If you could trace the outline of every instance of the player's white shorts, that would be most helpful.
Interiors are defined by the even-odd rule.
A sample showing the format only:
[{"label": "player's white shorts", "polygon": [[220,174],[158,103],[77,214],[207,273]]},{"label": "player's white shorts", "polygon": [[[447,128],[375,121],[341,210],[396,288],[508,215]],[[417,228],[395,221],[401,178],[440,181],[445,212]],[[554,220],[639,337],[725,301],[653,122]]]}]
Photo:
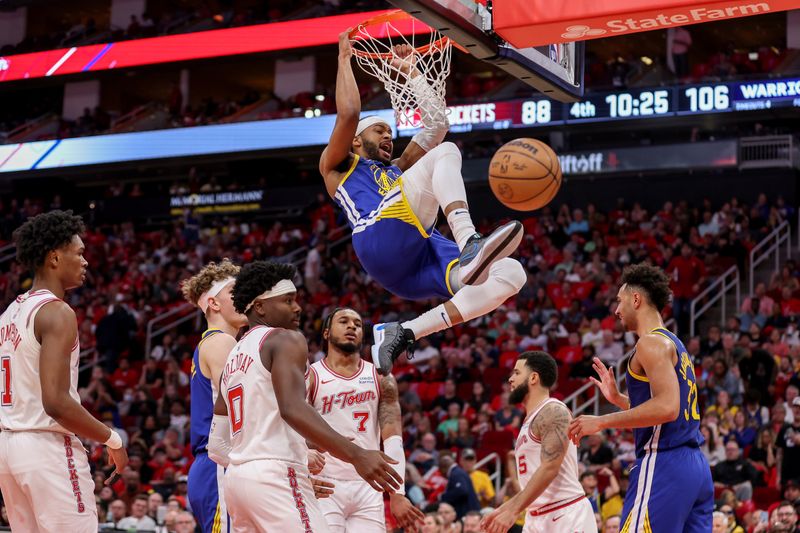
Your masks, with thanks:
[{"label": "player's white shorts", "polygon": [[334,492],[331,496],[318,500],[328,526],[331,533],[386,533],[386,521],[384,511],[383,493],[375,490],[365,480],[337,480],[320,476],[320,478],[331,482],[335,485]]},{"label": "player's white shorts", "polygon": [[235,533],[255,532],[286,533],[292,532],[315,533],[325,533],[329,531],[319,507],[310,481],[307,466],[276,460],[256,460],[237,465],[230,465],[226,470],[223,483],[225,499],[231,519],[231,531]]},{"label": "player's white shorts", "polygon": [[0,436],[0,485],[11,528],[16,533],[51,532],[96,533],[98,529],[98,519],[94,493],[94,484],[89,467],[87,453],[77,437],[46,431],[27,431],[23,432],[1,431]]},{"label": "player's white shorts", "polygon": [[546,507],[538,509],[541,514],[533,516],[529,510],[526,515],[523,533],[538,533],[542,532],[553,533],[597,533],[597,525],[591,505],[585,496],[571,504],[561,506],[552,504],[552,511]]}]

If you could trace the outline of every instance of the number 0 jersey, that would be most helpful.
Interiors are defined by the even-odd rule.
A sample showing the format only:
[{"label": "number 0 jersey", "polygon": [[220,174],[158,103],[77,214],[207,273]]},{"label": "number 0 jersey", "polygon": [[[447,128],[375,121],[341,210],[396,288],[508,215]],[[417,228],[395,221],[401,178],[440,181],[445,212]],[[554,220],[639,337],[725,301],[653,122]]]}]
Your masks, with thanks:
[{"label": "number 0 jersey", "polygon": [[[657,450],[665,450],[682,446],[699,447],[704,441],[700,429],[700,417],[698,405],[696,380],[692,361],[682,341],[671,332],[663,328],[656,328],[651,332],[663,336],[670,340],[675,347],[678,359],[674,368],[679,384],[680,411],[676,420],[653,427],[638,428],[634,429],[636,452],[637,457],[641,457],[648,451]],[[633,408],[643,403],[652,397],[648,378],[632,371],[630,361],[635,355],[635,349],[628,361],[626,377],[630,407]]]},{"label": "number 0 jersey", "polygon": [[[372,363],[361,360],[359,368],[353,376],[345,377],[330,369],[324,359],[312,364],[309,378],[309,402],[333,429],[359,446],[368,450],[379,450],[381,445],[378,412],[380,397],[380,384],[378,375]],[[362,480],[353,466],[326,453],[326,463],[321,475],[340,480]]]},{"label": "number 0 jersey", "polygon": [[273,385],[272,375],[263,365],[260,354],[262,346],[277,329],[264,326],[256,326],[249,330],[231,350],[223,370],[221,391],[225,396],[231,427],[231,444],[230,463],[236,465],[251,461],[267,459],[291,462],[307,467],[307,446],[304,438],[286,423],[281,417]]},{"label": "number 0 jersey", "polygon": [[[40,365],[41,345],[34,335],[35,316],[46,304],[61,300],[48,290],[35,290],[19,295],[9,306],[0,317],[0,426],[2,430],[19,431],[53,431],[73,435],[45,413],[40,378]],[[79,355],[79,343],[77,336],[70,352],[70,396],[80,404],[80,398],[77,391]]]}]

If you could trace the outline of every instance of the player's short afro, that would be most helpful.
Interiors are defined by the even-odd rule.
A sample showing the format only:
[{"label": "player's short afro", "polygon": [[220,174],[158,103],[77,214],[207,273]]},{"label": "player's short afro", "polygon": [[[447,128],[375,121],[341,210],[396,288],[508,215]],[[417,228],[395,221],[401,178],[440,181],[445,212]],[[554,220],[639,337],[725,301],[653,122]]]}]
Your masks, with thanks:
[{"label": "player's short afro", "polygon": [[620,284],[626,284],[630,288],[636,288],[644,292],[652,305],[659,311],[662,311],[670,301],[672,296],[669,278],[663,270],[655,266],[644,263],[628,266],[624,269],[620,279]]},{"label": "player's short afro", "polygon": [[69,244],[75,235],[82,235],[86,229],[80,216],[75,215],[70,211],[53,210],[36,216],[28,220],[14,232],[13,237],[17,247],[17,261],[29,270],[35,270],[43,265],[47,254]]},{"label": "player's short afro", "polygon": [[247,306],[258,296],[271,288],[280,281],[285,279],[292,280],[296,274],[296,269],[295,265],[265,261],[256,261],[243,266],[237,276],[232,291],[233,302],[235,310],[239,313],[244,313]]}]

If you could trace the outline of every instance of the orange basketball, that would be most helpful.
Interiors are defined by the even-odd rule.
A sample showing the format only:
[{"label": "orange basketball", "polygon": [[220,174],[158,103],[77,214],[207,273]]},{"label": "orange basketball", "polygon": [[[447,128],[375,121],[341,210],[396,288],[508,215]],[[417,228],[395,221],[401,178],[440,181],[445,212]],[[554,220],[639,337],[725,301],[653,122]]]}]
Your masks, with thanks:
[{"label": "orange basketball", "polygon": [[544,207],[554,198],[561,185],[562,175],[558,158],[551,148],[538,140],[527,138],[518,138],[507,143],[497,150],[490,163],[489,172],[489,184],[496,198],[507,207],[520,211],[530,211]]}]

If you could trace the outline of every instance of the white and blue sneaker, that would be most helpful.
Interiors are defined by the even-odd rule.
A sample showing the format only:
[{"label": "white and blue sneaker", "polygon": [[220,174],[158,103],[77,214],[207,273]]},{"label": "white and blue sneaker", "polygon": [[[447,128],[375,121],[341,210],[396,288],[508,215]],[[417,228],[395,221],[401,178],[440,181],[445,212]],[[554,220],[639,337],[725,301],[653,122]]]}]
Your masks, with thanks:
[{"label": "white and blue sneaker", "polygon": [[404,328],[397,322],[391,322],[389,323],[377,324],[373,326],[373,344],[371,348],[372,361],[380,375],[388,375],[391,371],[394,361],[401,356],[403,352],[408,352],[410,357],[414,336],[411,330]]},{"label": "white and blue sneaker", "polygon": [[487,279],[489,266],[496,261],[512,254],[520,244],[523,234],[523,225],[518,221],[512,221],[499,227],[489,235],[485,237],[478,233],[470,236],[459,256],[459,273],[461,284],[470,285],[483,283]]}]

